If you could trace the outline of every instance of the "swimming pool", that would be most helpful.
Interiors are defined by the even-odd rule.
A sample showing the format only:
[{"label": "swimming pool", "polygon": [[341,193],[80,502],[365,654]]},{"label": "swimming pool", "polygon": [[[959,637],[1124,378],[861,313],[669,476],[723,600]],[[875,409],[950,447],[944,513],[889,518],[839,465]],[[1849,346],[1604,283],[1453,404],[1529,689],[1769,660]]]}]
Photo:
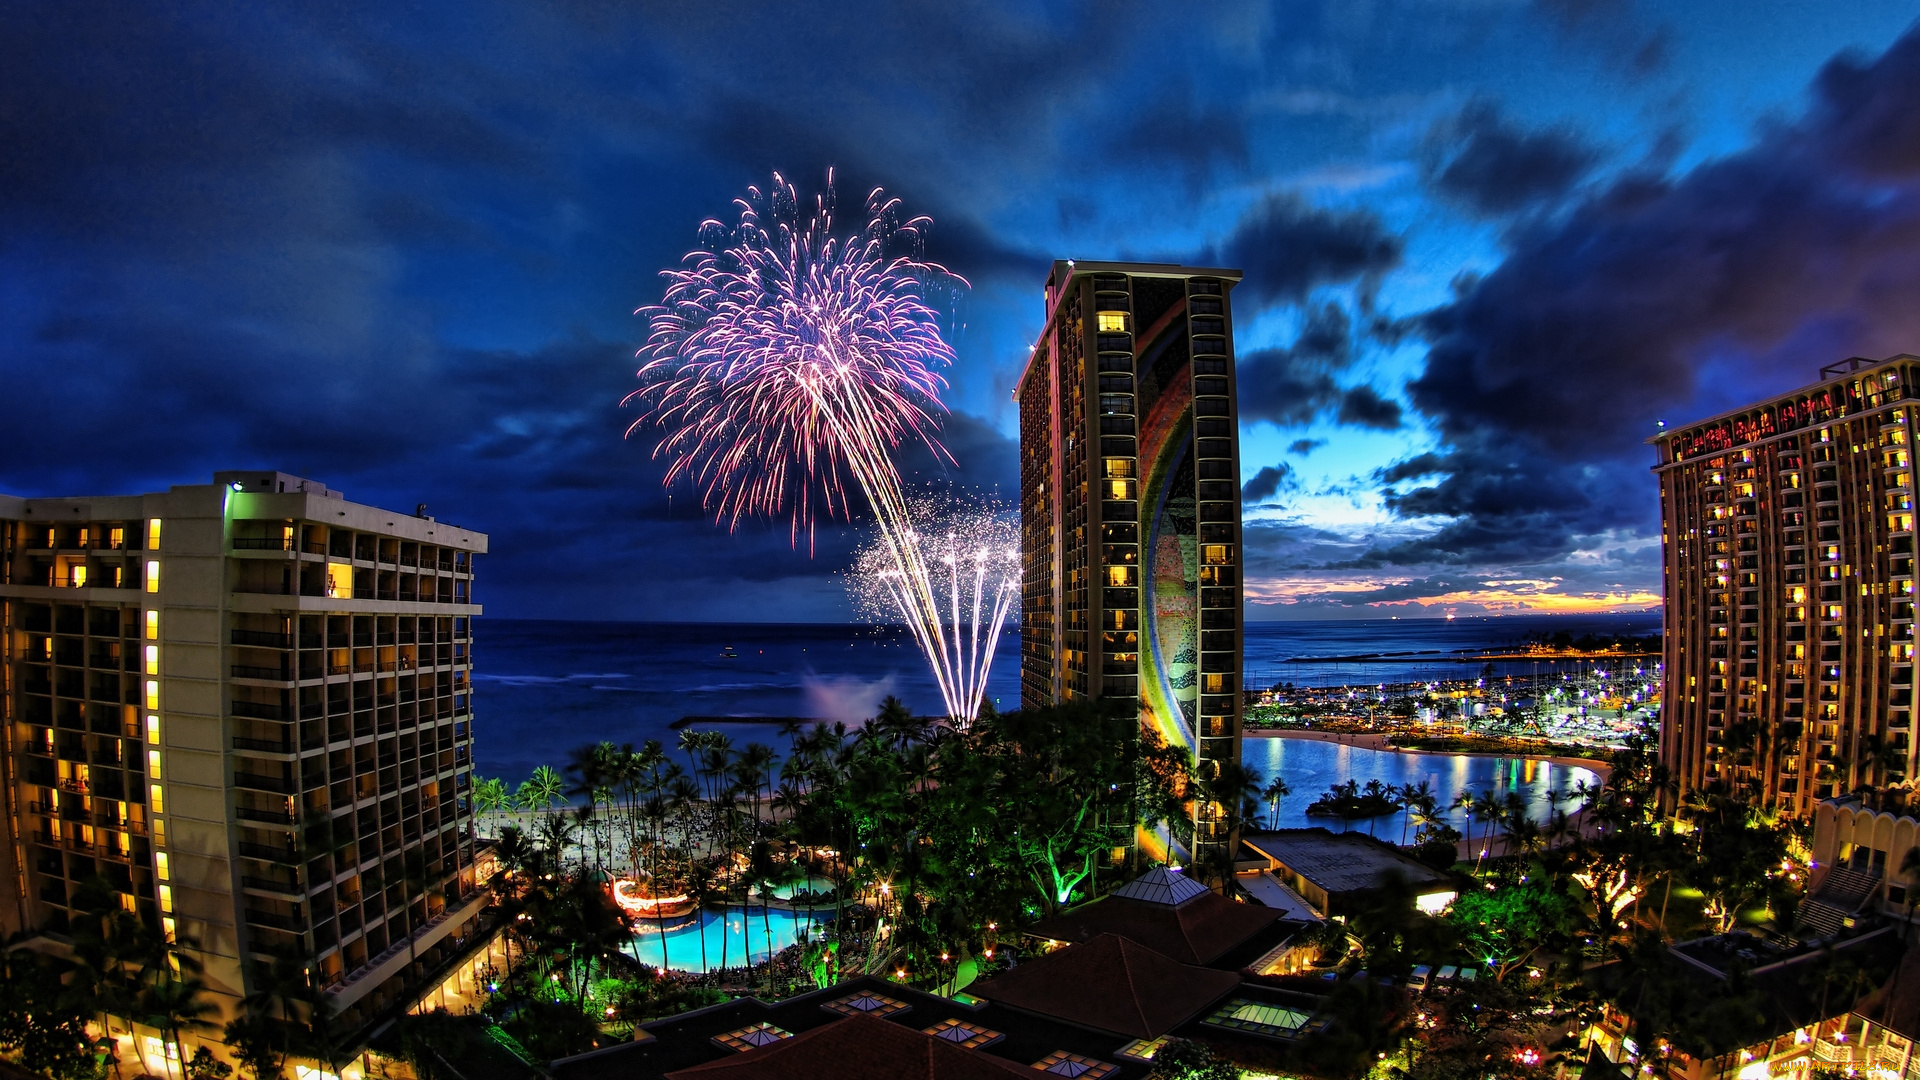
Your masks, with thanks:
[{"label": "swimming pool", "polygon": [[798,941],[803,932],[815,930],[832,919],[832,908],[796,912],[776,907],[728,907],[722,911],[702,910],[700,924],[667,929],[663,940],[656,926],[646,922],[629,946],[628,951],[644,964],[692,973],[762,962],[781,949]]}]

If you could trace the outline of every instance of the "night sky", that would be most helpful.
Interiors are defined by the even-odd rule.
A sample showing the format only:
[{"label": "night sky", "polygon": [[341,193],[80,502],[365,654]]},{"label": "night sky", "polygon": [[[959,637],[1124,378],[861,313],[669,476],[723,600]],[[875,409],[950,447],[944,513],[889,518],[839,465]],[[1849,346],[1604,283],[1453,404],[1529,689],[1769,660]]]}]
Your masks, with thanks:
[{"label": "night sky", "polygon": [[214,469],[272,467],[322,480],[354,500],[430,513],[492,534],[479,597],[496,617],[715,620],[842,620],[849,530],[824,529],[812,558],[780,522],[717,530],[685,489],[668,498],[648,440],[623,441],[644,305],[707,218],[778,169],[809,193],[835,168],[843,206],[880,184],[935,221],[928,252],[974,285],[955,308],[945,439],[960,467],[910,458],[915,479],[1013,492],[1014,383],[1042,318],[1042,281],[1052,258],[1177,260],[1246,270],[1237,298],[1250,619],[1644,608],[1659,594],[1657,498],[1645,439],[1656,429],[1811,382],[1822,363],[1920,350],[1920,36],[1905,3],[1331,0],[1322,4],[468,3],[441,5],[9,4],[0,16],[0,491],[23,495],[117,493],[208,481]]}]

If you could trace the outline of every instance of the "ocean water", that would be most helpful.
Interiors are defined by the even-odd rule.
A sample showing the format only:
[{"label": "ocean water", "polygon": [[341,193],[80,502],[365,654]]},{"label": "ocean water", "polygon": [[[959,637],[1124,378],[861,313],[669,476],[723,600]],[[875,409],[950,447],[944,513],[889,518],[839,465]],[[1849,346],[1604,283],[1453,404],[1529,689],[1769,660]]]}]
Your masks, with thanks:
[{"label": "ocean water", "polygon": [[[602,740],[638,743],[651,737],[673,747],[674,722],[686,717],[802,717],[856,721],[873,715],[889,693],[924,715],[940,712],[940,696],[919,654],[903,631],[842,625],[692,624],[533,621],[478,619],[475,630],[475,760],[478,771],[516,783],[541,764],[564,766],[568,749]],[[1581,617],[1526,617],[1249,624],[1246,634],[1246,684],[1359,685],[1478,676],[1480,665],[1448,662],[1453,652],[1517,644],[1536,632],[1656,634],[1658,614]],[[1018,705],[1018,637],[1011,628],[1000,638],[987,693],[1004,710]],[[775,724],[701,720],[696,727],[724,729],[739,747],[753,740],[784,749]],[[1497,665],[1500,674],[1557,671],[1571,666],[1520,662]],[[1328,658],[1378,655],[1367,663]]]}]

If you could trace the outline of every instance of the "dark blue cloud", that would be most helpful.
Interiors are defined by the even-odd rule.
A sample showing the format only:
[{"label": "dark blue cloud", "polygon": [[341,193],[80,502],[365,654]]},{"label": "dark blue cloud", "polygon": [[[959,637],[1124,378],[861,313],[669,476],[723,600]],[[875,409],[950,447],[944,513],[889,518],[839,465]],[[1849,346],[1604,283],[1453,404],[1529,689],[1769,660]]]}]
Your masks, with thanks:
[{"label": "dark blue cloud", "polygon": [[1271,501],[1283,487],[1288,486],[1290,482],[1291,467],[1284,463],[1263,467],[1249,480],[1242,486],[1242,497],[1245,503],[1253,504]]},{"label": "dark blue cloud", "polygon": [[1523,236],[1503,262],[1423,321],[1422,332],[1431,343],[1424,370],[1407,388],[1413,404],[1443,434],[1445,445],[1381,472],[1396,512],[1450,522],[1428,538],[1376,547],[1361,562],[1470,564],[1517,558],[1548,559],[1608,530],[1652,536],[1657,528],[1656,492],[1643,475],[1654,421],[1705,415],[1812,381],[1819,365],[1850,355],[1883,356],[1914,349],[1920,318],[1906,299],[1920,284],[1920,122],[1904,104],[1920,99],[1920,36],[1910,32],[1878,58],[1837,57],[1814,80],[1814,102],[1798,120],[1779,125],[1748,149],[1674,177],[1627,174],[1571,208],[1563,220]]},{"label": "dark blue cloud", "polygon": [[[1015,479],[1009,388],[1042,315],[1038,289],[1050,259],[1157,252],[1241,266],[1242,409],[1249,420],[1334,432],[1314,464],[1339,460],[1341,425],[1424,440],[1406,409],[1440,434],[1429,463],[1394,483],[1399,513],[1459,517],[1436,557],[1472,563],[1504,530],[1548,554],[1645,487],[1636,441],[1612,428],[1729,399],[1717,380],[1736,360],[1774,379],[1839,354],[1912,348],[1904,309],[1916,163],[1908,50],[1827,67],[1804,118],[1763,134],[1750,150],[1673,178],[1580,169],[1582,143],[1510,121],[1518,95],[1544,86],[1567,116],[1612,117],[1620,88],[1530,48],[1547,19],[1574,48],[1663,77],[1643,56],[1668,33],[1633,11],[1585,0],[1523,12],[1488,5],[1252,5],[1198,19],[1185,9],[1093,3],[906,2],[775,8],[747,17],[722,5],[504,4],[134,5],[104,15],[60,5],[13,5],[0,14],[0,370],[11,395],[0,490],[30,494],[158,489],[233,467],[270,466],[310,475],[365,501],[433,511],[495,537],[483,595],[501,614],[664,618],[833,617],[854,528],[830,522],[797,550],[782,524],[756,522],[730,538],[700,514],[689,491],[665,492],[647,439],[623,440],[638,320],[702,221],[778,168],[810,191],[834,168],[844,208],[880,184],[935,220],[927,251],[975,284],[950,310],[959,347],[945,437],[959,465],[908,455],[909,480],[1008,492]],[[1460,88],[1499,95],[1500,116],[1450,144],[1455,194],[1469,205],[1558,205],[1558,216],[1515,214],[1505,259],[1462,279],[1456,301],[1417,320],[1391,298],[1396,279],[1445,282],[1461,268],[1418,230],[1460,223],[1412,182],[1419,137]],[[1314,552],[1262,554],[1268,569],[1359,557],[1351,542],[1306,527],[1265,530]],[[1418,334],[1432,347],[1411,388],[1380,355]],[[1384,533],[1374,559],[1425,556]],[[1528,487],[1575,492],[1549,506]]]},{"label": "dark blue cloud", "polygon": [[1597,163],[1600,155],[1573,131],[1564,128],[1535,131],[1523,130],[1511,122],[1494,102],[1480,100],[1433,128],[1428,137],[1428,159],[1424,166],[1428,181],[1444,197],[1458,201],[1474,213],[1492,215],[1512,213],[1563,195]]}]

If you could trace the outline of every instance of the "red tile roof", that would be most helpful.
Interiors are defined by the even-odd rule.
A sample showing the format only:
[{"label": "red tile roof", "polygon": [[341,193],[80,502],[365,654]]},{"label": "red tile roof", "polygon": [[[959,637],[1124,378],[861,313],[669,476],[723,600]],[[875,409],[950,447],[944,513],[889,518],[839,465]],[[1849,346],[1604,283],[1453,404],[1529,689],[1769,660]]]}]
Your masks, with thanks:
[{"label": "red tile roof", "polygon": [[1238,974],[1183,964],[1130,939],[1109,933],[1030,960],[1008,971],[968,987],[968,994],[1010,1007],[1087,1028],[1135,1038],[1150,1038],[1162,1035],[1202,1012],[1240,984]]},{"label": "red tile roof", "polygon": [[1027,934],[1070,943],[1084,942],[1104,933],[1118,934],[1182,963],[1203,965],[1214,961],[1283,917],[1278,909],[1230,901],[1211,891],[1175,906],[1108,896],[1032,925]]},{"label": "red tile roof", "polygon": [[666,1074],[668,1080],[793,1080],[820,1077],[836,1080],[1006,1080],[1010,1077],[1033,1077],[1033,1071],[1001,1058],[958,1047],[905,1026],[867,1015],[855,1015],[811,1030],[774,1044]]}]

